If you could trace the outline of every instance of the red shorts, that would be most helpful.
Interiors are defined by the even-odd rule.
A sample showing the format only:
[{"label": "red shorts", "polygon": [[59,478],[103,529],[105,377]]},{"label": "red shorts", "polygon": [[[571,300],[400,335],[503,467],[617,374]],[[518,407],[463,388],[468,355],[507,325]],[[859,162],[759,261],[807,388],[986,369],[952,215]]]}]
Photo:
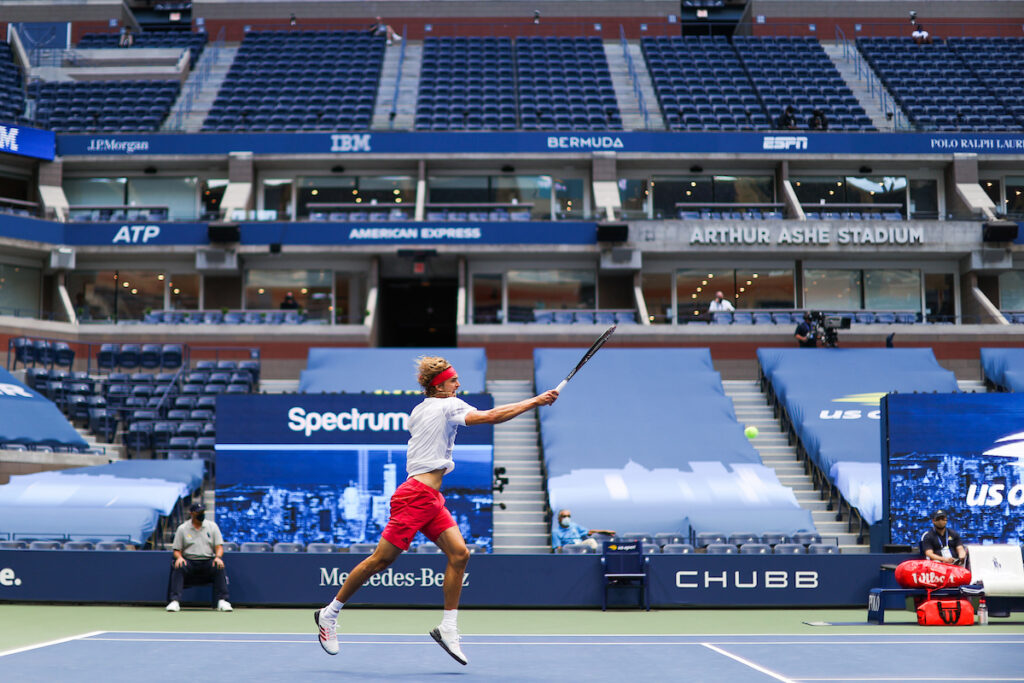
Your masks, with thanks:
[{"label": "red shorts", "polygon": [[411,541],[418,531],[422,531],[427,538],[434,542],[445,530],[458,525],[444,505],[445,499],[440,492],[417,480],[410,478],[401,484],[394,493],[390,501],[390,519],[381,537],[404,551],[409,549]]}]

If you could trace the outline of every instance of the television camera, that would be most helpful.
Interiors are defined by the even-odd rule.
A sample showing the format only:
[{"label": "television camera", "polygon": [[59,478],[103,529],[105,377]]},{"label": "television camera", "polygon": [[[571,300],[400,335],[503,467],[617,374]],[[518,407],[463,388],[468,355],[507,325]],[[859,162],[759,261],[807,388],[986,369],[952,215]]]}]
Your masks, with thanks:
[{"label": "television camera", "polygon": [[851,318],[847,316],[828,314],[818,311],[809,312],[810,320],[811,334],[816,341],[824,347],[833,348],[838,345],[838,330],[850,329],[851,323]]}]

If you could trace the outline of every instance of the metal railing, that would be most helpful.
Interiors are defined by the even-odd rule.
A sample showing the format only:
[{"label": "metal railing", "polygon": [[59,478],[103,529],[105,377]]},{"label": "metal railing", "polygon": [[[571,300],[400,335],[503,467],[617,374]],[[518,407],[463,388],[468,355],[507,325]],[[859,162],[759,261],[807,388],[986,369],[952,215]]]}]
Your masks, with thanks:
[{"label": "metal railing", "polygon": [[407,32],[407,27],[403,25],[402,35],[393,95],[389,115],[388,129],[393,129],[395,120],[397,115],[398,102],[400,94],[400,87],[402,79],[402,73],[408,41],[406,36]]},{"label": "metal railing", "polygon": [[178,100],[172,121],[166,129],[174,131],[183,131],[185,119],[192,114],[195,103],[210,80],[213,69],[219,62],[223,54],[225,39],[225,27],[222,26],[213,42],[208,45],[195,66],[192,74],[183,88]]},{"label": "metal railing", "polygon": [[644,120],[644,128],[650,130],[650,118],[646,103],[637,68],[631,55],[629,49],[629,44],[625,34],[624,28],[620,23],[620,40],[623,51],[624,58],[632,82],[634,95],[636,96],[640,112]]},{"label": "metal railing", "polygon": [[892,122],[895,131],[911,131],[915,128],[907,121],[901,109],[894,100],[859,50],[854,42],[847,39],[844,31],[837,25],[835,29],[836,40],[842,46],[844,59],[849,62],[853,62],[855,72],[859,80],[866,81],[867,89],[872,98],[876,100],[886,118]]}]

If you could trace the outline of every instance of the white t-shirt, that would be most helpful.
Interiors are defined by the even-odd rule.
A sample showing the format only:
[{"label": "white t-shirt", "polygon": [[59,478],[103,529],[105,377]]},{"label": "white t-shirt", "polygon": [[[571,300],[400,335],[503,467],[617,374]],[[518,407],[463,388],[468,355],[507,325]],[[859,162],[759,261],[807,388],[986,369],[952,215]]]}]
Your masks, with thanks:
[{"label": "white t-shirt", "polygon": [[930,34],[926,30],[922,29],[912,31],[912,38],[916,40],[918,39],[922,40],[926,40]]},{"label": "white t-shirt", "polygon": [[458,397],[439,398],[429,397],[413,409],[408,423],[411,436],[407,448],[407,472],[409,476],[444,468],[446,474],[454,469],[452,453],[458,427],[465,424],[466,415],[476,409]]},{"label": "white t-shirt", "polygon": [[723,298],[722,301],[712,300],[709,305],[709,311],[712,312],[733,311],[734,308],[730,301]]}]

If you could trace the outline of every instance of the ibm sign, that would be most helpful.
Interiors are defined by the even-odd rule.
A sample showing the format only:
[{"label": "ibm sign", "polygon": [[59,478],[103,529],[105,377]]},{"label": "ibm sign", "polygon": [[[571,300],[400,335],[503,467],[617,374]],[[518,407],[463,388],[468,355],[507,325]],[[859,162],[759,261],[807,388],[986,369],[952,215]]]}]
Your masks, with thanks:
[{"label": "ibm sign", "polygon": [[49,160],[53,160],[55,153],[55,136],[53,132],[24,127],[5,124],[0,123],[0,152]]}]

